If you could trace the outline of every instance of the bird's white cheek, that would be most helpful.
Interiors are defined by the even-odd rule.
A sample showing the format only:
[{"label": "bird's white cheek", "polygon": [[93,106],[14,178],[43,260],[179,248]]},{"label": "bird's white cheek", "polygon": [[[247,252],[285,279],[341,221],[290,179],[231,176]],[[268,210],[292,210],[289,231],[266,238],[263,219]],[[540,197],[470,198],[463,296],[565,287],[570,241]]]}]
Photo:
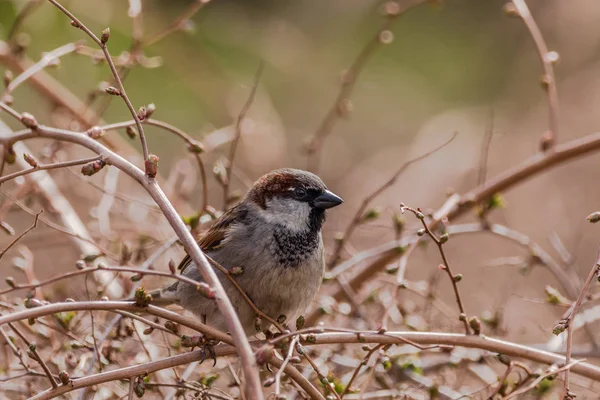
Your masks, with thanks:
[{"label": "bird's white cheek", "polygon": [[298,202],[273,200],[267,203],[267,209],[260,212],[267,222],[284,226],[293,231],[303,231],[308,228],[308,224],[310,212],[310,206],[306,203]]}]

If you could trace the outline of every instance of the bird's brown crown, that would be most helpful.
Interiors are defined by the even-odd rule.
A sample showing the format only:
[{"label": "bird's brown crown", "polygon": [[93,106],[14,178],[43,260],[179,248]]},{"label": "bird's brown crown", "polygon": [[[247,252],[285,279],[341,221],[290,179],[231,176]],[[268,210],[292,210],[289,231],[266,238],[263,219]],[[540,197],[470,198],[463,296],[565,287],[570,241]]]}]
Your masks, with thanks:
[{"label": "bird's brown crown", "polygon": [[248,193],[248,196],[252,198],[262,208],[266,208],[266,201],[275,196],[286,195],[295,188],[302,187],[308,190],[314,190],[320,192],[324,192],[327,188],[321,179],[313,173],[296,169],[286,168],[272,171],[259,178]]}]

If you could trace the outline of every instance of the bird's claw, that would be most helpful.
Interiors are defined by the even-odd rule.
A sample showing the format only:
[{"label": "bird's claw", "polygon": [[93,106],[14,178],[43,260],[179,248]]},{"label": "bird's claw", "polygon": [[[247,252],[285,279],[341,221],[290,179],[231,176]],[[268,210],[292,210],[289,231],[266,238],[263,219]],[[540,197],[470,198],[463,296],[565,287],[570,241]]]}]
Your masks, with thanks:
[{"label": "bird's claw", "polygon": [[213,367],[215,367],[217,362],[217,359],[214,347],[219,342],[216,340],[212,340],[208,339],[201,347],[202,351],[202,356],[200,362],[201,365],[207,358],[207,354],[208,355],[213,359]]}]

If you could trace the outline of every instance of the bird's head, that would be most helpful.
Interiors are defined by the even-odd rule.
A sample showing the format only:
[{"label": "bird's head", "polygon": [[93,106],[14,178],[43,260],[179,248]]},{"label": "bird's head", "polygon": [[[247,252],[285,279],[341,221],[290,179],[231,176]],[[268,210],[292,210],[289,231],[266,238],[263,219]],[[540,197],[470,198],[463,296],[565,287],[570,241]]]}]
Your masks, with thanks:
[{"label": "bird's head", "polygon": [[340,197],[331,192],[317,175],[306,171],[294,169],[278,169],[267,174],[258,179],[248,193],[246,199],[254,203],[259,207],[261,216],[269,222],[284,226],[295,231],[312,230],[320,230],[325,218],[325,211],[344,202]]}]

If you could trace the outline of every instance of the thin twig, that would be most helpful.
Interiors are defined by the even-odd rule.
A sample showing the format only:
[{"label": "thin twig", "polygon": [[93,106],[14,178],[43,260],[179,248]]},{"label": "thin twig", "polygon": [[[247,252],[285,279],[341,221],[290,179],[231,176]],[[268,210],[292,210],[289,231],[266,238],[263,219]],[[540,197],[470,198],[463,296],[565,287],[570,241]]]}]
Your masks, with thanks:
[{"label": "thin twig", "polygon": [[27,373],[31,372],[32,370],[31,369],[24,360],[20,349],[16,347],[12,340],[6,333],[2,327],[0,325],[0,334],[4,339],[5,343],[9,346],[13,353],[13,355],[19,359],[19,362],[23,367]]},{"label": "thin twig", "polygon": [[107,47],[106,42],[101,40],[85,25],[63,6],[55,0],[47,0],[51,3],[71,19],[75,23],[77,27],[84,31],[102,50],[105,56],[108,65],[112,73],[119,90],[119,96],[123,99],[133,118],[136,122],[136,124],[140,138],[144,160],[148,160],[148,149],[143,127],[135,109],[127,95],[121,79]]},{"label": "thin twig", "polygon": [[7,36],[7,41],[12,41],[17,33],[20,27],[28,16],[30,16],[33,12],[42,2],[41,0],[29,0],[17,15],[16,15],[15,19]]},{"label": "thin twig", "polygon": [[241,137],[242,123],[248,111],[254,100],[258,87],[264,68],[264,63],[261,59],[253,81],[249,95],[240,112],[237,117],[235,125],[235,135],[230,147],[229,157],[225,167],[225,174],[226,178],[223,187],[223,205],[224,209],[228,209],[229,197],[229,191],[231,183],[232,170],[237,149],[239,141]]},{"label": "thin twig", "polygon": [[514,398],[527,392],[532,389],[537,385],[544,379],[550,376],[555,375],[563,371],[567,373],[576,365],[584,360],[575,360],[577,361],[570,362],[563,366],[559,368],[549,368],[549,370],[542,374],[538,377],[532,382],[528,385],[515,391],[504,397],[502,400],[508,400]]},{"label": "thin twig", "polygon": [[[249,397],[259,400],[263,398],[262,387],[256,366],[256,361],[244,330],[233,306],[215,272],[202,251],[161,188],[155,179],[150,177],[134,165],[100,143],[85,135],[81,135],[71,131],[49,127],[42,125],[36,125],[36,128],[16,139],[14,134],[10,140],[23,140],[27,138],[44,137],[77,144],[85,147],[103,157],[107,164],[115,166],[139,183],[150,195],[162,211],[170,225],[181,241],[187,254],[191,257],[203,278],[215,292],[215,301],[225,320],[239,353],[246,380],[245,390]],[[8,112],[20,121],[22,115],[0,101],[0,107]]]},{"label": "thin twig", "polygon": [[128,400],[133,400],[134,390],[134,383],[136,378],[135,377],[131,377],[129,380],[129,385]]},{"label": "thin twig", "polygon": [[[90,238],[76,233],[69,230],[39,215],[39,221],[45,224],[49,228],[57,231],[80,240],[93,245],[95,250],[100,252],[108,257],[112,258],[114,260],[119,260],[119,256],[118,256],[103,248],[96,244],[96,242]],[[18,200],[10,194],[4,191],[0,192],[6,197],[13,203],[22,210],[30,215],[35,216],[36,214],[33,210],[29,208],[22,202]]]},{"label": "thin twig", "polygon": [[460,314],[459,318],[463,323],[467,335],[471,333],[471,331],[467,319],[467,315],[462,301],[459,289],[457,284],[459,280],[457,278],[452,272],[445,253],[443,247],[444,242],[434,234],[425,220],[424,214],[420,211],[404,205],[401,205],[401,211],[403,212],[407,210],[413,213],[421,222],[426,233],[435,243],[440,253],[443,263],[440,267],[445,271],[449,278],[453,288]]},{"label": "thin twig", "polygon": [[187,22],[191,18],[205,5],[210,1],[208,0],[197,0],[192,2],[188,8],[165,29],[156,33],[147,39],[142,41],[141,44],[144,48],[152,45],[160,41],[166,37],[177,31],[184,29]]},{"label": "thin twig", "polygon": [[287,365],[293,354],[298,338],[297,336],[290,340],[288,351],[284,359],[275,376],[275,398],[279,397],[281,393],[281,377],[282,373]]},{"label": "thin twig", "polygon": [[360,371],[363,366],[367,365],[372,355],[381,348],[384,346],[382,345],[375,345],[369,350],[363,359],[355,369],[350,379],[346,385],[340,396],[342,399],[349,390],[350,390],[353,383],[356,378],[357,378]]},{"label": "thin twig", "polygon": [[[541,157],[537,154],[491,179],[487,180],[485,184],[478,186],[461,196],[457,194],[452,196],[433,214],[433,218],[429,224],[430,228],[434,229],[442,219],[453,220],[469,211],[475,206],[488,199],[495,194],[511,188],[524,181],[552,168],[571,160],[597,151],[600,147],[600,131],[560,145],[556,145],[552,152],[547,152]],[[377,271],[382,269],[391,262],[400,257],[404,253],[396,251],[397,245],[369,253],[376,253],[378,259],[371,263],[359,272],[350,277],[348,283],[355,291],[375,276]],[[331,296],[337,299],[344,297],[344,291],[339,287]],[[318,312],[313,312],[306,320],[314,323],[318,317]],[[352,259],[343,264],[347,265],[355,265]]]},{"label": "thin twig", "polygon": [[[316,373],[318,378],[320,382],[330,382],[325,375],[324,375],[316,364],[308,354],[306,350],[302,349],[301,345],[297,343],[297,347],[299,347],[298,353],[300,353],[308,362]],[[338,400],[342,400],[340,396],[332,385],[329,385],[328,388],[330,393]]]},{"label": "thin twig", "polygon": [[53,388],[56,389],[58,386],[56,381],[50,370],[46,364],[37,351],[35,343],[31,343],[12,323],[8,323],[9,327],[17,334],[26,345],[29,349],[33,359],[39,363],[43,370],[46,375],[50,381]]},{"label": "thin twig", "polygon": [[454,132],[451,137],[439,146],[404,163],[392,176],[392,177],[370,194],[365,197],[356,212],[350,223],[344,232],[340,240],[336,240],[334,249],[328,265],[331,266],[335,266],[339,261],[342,249],[347,240],[349,240],[356,227],[361,223],[363,215],[366,209],[373,200],[393,185],[402,174],[406,170],[413,164],[422,160],[439,151],[453,141],[457,135],[457,132]]},{"label": "thin twig", "polygon": [[492,109],[490,110],[488,126],[486,130],[482,144],[480,158],[479,162],[478,179],[478,185],[481,185],[485,183],[487,176],[488,159],[490,146],[494,133],[494,110]]},{"label": "thin twig", "polygon": [[[511,361],[507,367],[503,376],[499,379],[499,383],[495,390],[486,398],[490,399],[494,399],[494,396],[500,392],[501,389],[505,387],[505,383],[508,377],[515,367],[521,367],[527,374],[527,379],[532,375],[532,371],[525,364],[515,361]],[[520,374],[519,377],[520,380]]]},{"label": "thin twig", "polygon": [[[91,333],[93,341],[94,353],[98,362],[98,368],[101,373],[103,368],[102,360],[100,354],[97,337],[96,336],[96,332],[94,316],[92,309],[89,312],[90,317],[91,329]],[[86,274],[84,279],[85,289],[88,301],[92,301],[91,300],[88,287],[88,280],[89,274]]]},{"label": "thin twig", "polygon": [[539,28],[532,16],[528,7],[524,0],[511,0],[519,15],[523,20],[533,40],[544,70],[544,75],[542,81],[543,86],[545,89],[548,97],[549,111],[549,137],[541,139],[547,142],[542,144],[542,150],[551,149],[557,141],[559,126],[559,106],[556,81],[553,64],[558,56],[556,52],[550,52]]},{"label": "thin twig", "polygon": [[344,104],[349,102],[356,83],[361,73],[375,53],[383,44],[388,42],[384,39],[385,34],[391,35],[390,30],[399,17],[411,8],[422,3],[422,0],[412,0],[401,5],[394,1],[388,2],[388,5],[384,6],[385,20],[375,35],[367,42],[349,68],[344,72],[339,92],[332,106],[317,129],[307,146],[308,164],[308,169],[316,173],[320,162],[320,155],[325,140],[331,133],[335,125],[339,118],[348,113],[348,107]]},{"label": "thin twig", "polygon": [[[146,118],[141,121],[144,124],[155,126],[172,133],[181,138],[186,144],[188,149],[194,156],[197,162],[200,171],[202,190],[202,201],[201,210],[205,211],[208,205],[208,186],[205,166],[200,156],[200,151],[204,152],[205,148],[201,143],[179,128],[166,122],[150,118]],[[130,127],[137,123],[133,120],[101,126],[100,129],[104,131],[110,131]]]},{"label": "thin twig", "polygon": [[40,210],[35,216],[34,223],[16,238],[5,248],[1,251],[0,252],[0,260],[4,256],[7,251],[12,247],[20,240],[31,231],[37,227],[38,220],[40,215],[43,211],[44,210]]},{"label": "thin twig", "polygon": [[203,283],[194,280],[184,275],[152,270],[141,270],[137,268],[118,266],[106,266],[101,264],[93,267],[89,267],[61,274],[43,281],[37,281],[25,284],[15,284],[14,287],[8,288],[0,291],[0,295],[8,293],[16,290],[25,289],[32,289],[40,287],[62,280],[96,271],[125,272],[141,275],[152,275],[173,278],[194,286],[202,285]]},{"label": "thin twig", "polygon": [[[564,327],[567,331],[566,356],[565,364],[570,364],[571,360],[571,356],[573,335],[573,330],[571,325],[580,306],[589,289],[593,279],[597,276],[600,271],[600,250],[599,250],[594,264],[585,282],[584,283],[580,293],[575,302],[570,308],[567,317],[558,322],[557,327]],[[574,398],[569,391],[569,369],[565,369],[564,390],[564,398],[569,399]]]},{"label": "thin twig", "polygon": [[[172,239],[165,243],[151,255],[144,262],[138,269],[139,272],[147,271],[160,256],[172,246],[173,246],[176,240]],[[101,344],[109,337],[110,333],[113,329],[122,319],[122,315],[117,315],[109,322],[106,325],[98,340]],[[135,290],[133,287],[126,295],[128,298],[133,296]],[[91,371],[92,366],[91,364],[86,373],[88,373]]]},{"label": "thin twig", "polygon": [[38,62],[28,68],[12,80],[6,88],[1,98],[3,99],[8,95],[9,95],[20,85],[29,79],[33,75],[47,67],[53,62],[61,57],[76,51],[78,47],[78,45],[74,43],[70,43],[44,54]]},{"label": "thin twig", "polygon": [[60,162],[48,164],[39,164],[29,169],[19,171],[0,177],[0,184],[5,182],[16,178],[20,176],[24,176],[37,171],[48,170],[71,167],[74,166],[81,165],[96,161],[102,158],[99,156],[96,156],[83,159],[70,161]]}]

